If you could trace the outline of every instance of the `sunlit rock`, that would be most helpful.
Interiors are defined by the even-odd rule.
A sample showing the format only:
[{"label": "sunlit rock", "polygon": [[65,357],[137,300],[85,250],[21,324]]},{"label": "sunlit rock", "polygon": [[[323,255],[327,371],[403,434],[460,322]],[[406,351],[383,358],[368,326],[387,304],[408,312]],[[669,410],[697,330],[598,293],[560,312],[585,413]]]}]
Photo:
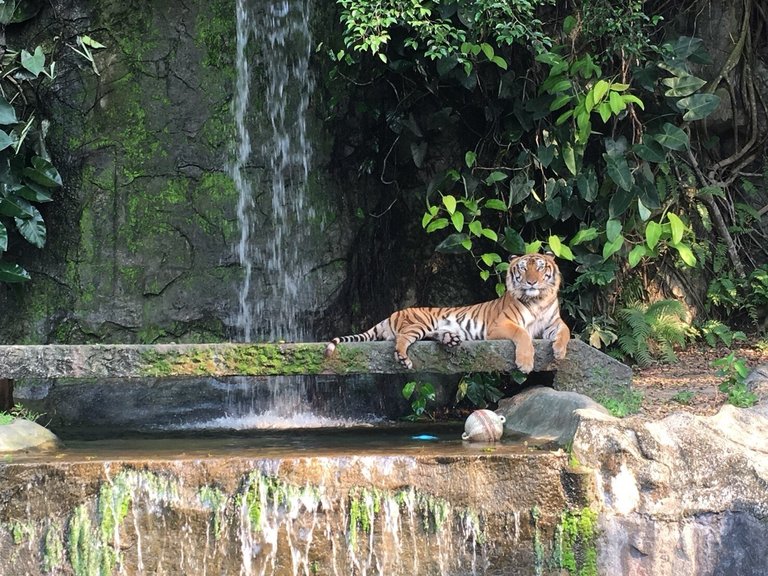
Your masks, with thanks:
[{"label": "sunlit rock", "polygon": [[26,419],[20,418],[16,418],[12,423],[5,425],[0,425],[0,453],[6,452],[7,453],[31,449],[38,450],[49,450],[61,447],[61,442],[58,437],[46,428],[36,423]]}]

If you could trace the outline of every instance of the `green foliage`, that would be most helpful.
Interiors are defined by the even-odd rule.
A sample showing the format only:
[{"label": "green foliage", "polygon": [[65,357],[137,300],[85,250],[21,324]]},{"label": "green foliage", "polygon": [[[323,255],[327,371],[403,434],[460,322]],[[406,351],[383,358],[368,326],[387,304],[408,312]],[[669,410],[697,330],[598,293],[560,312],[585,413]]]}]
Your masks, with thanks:
[{"label": "green foliage", "polygon": [[695,395],[694,391],[686,390],[681,390],[676,393],[671,399],[675,402],[682,405],[689,405],[693,399]]},{"label": "green foliage", "polygon": [[620,352],[642,366],[647,366],[657,359],[670,363],[676,360],[674,348],[684,346],[688,337],[691,333],[690,327],[686,320],[686,310],[681,302],[674,300],[661,300],[648,305],[638,304],[617,310],[618,326],[618,347]]},{"label": "green foliage", "polygon": [[747,277],[741,277],[730,269],[721,269],[709,285],[707,293],[707,300],[711,307],[710,312],[719,314],[732,320],[741,318],[748,319],[754,326],[763,323],[768,309],[768,265],[757,266]]},{"label": "green foliage", "polygon": [[[716,95],[704,91],[705,81],[693,74],[691,65],[707,62],[701,40],[684,36],[656,46],[653,37],[661,18],[645,13],[646,3],[634,0],[628,3],[577,1],[557,31],[542,24],[545,2],[517,0],[509,3],[488,2],[407,3],[340,0],[345,48],[332,52],[338,78],[353,76],[365,87],[393,88],[394,97],[355,108],[375,126],[374,137],[349,146],[362,154],[349,154],[370,167],[382,159],[381,174],[390,182],[425,181],[422,225],[426,233],[437,235],[439,252],[472,255],[482,280],[494,279],[500,293],[507,255],[547,248],[564,261],[572,261],[576,277],[562,294],[579,322],[594,325],[588,340],[607,346],[612,341],[611,330],[595,330],[597,319],[611,313],[611,302],[599,293],[623,287],[622,276],[634,267],[651,267],[664,260],[686,268],[701,265],[691,215],[708,212],[702,195],[712,193],[698,189],[689,163],[690,125],[711,113],[719,103]],[[443,144],[450,137],[453,152]]]},{"label": "green foliage", "polygon": [[480,408],[485,408],[492,404],[496,404],[504,395],[503,388],[505,384],[503,378],[508,377],[516,384],[521,384],[526,380],[527,374],[517,371],[508,374],[490,373],[470,373],[463,376],[458,385],[456,396],[456,403],[461,402],[466,399],[474,406]]},{"label": "green foliage", "polygon": [[700,326],[699,331],[700,335],[709,346],[714,347],[720,342],[729,348],[735,341],[741,341],[746,340],[746,336],[744,332],[732,329],[728,326],[717,320],[707,320]]},{"label": "green foliage", "polygon": [[11,423],[16,419],[24,419],[35,422],[45,414],[36,412],[26,408],[21,403],[17,403],[8,411],[0,411],[0,425],[6,425]]},{"label": "green foliage", "polygon": [[597,401],[605,407],[614,417],[622,418],[639,412],[643,399],[643,395],[641,392],[627,389],[611,396],[604,396],[597,398]]},{"label": "green foliage", "polygon": [[749,369],[744,359],[736,356],[733,351],[730,354],[717,360],[712,363],[713,367],[717,368],[717,374],[724,379],[719,386],[719,390],[727,395],[727,402],[739,407],[749,407],[754,405],[758,399],[756,395],[750,391],[746,383],[746,379],[749,373]]},{"label": "green foliage", "polygon": [[404,398],[411,401],[411,407],[412,413],[405,418],[409,420],[417,420],[429,414],[426,412],[427,402],[435,402],[436,396],[435,389],[432,384],[427,382],[409,381],[403,386],[402,393]]}]

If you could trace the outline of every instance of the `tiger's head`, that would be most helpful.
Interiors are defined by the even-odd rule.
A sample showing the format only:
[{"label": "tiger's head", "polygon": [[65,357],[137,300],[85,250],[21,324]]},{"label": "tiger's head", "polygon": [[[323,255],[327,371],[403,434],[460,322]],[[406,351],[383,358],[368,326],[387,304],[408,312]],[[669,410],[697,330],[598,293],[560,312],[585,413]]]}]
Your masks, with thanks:
[{"label": "tiger's head", "polygon": [[561,280],[560,271],[553,257],[546,254],[530,254],[522,256],[514,256],[510,258],[509,267],[506,278],[506,287],[508,292],[522,302],[546,300],[557,296]]}]

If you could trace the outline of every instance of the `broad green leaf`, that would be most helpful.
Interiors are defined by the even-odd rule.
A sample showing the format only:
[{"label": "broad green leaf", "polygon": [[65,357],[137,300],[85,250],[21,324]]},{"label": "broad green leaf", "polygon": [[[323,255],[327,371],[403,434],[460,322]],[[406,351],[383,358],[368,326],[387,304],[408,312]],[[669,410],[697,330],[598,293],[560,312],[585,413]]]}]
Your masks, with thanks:
[{"label": "broad green leaf", "polygon": [[662,83],[669,88],[663,93],[669,97],[683,97],[691,95],[706,84],[706,81],[693,75],[685,75],[680,77],[670,77],[662,79]]},{"label": "broad green leaf", "polygon": [[45,57],[41,47],[37,46],[33,55],[26,50],[22,50],[21,55],[21,65],[27,70],[36,78],[44,69],[45,65]]},{"label": "broad green leaf", "polygon": [[0,221],[0,252],[6,252],[8,245],[8,239],[7,230],[4,224]]},{"label": "broad green leaf", "polygon": [[596,239],[598,237],[598,233],[596,229],[592,227],[579,230],[570,241],[570,245],[573,246]]},{"label": "broad green leaf", "polygon": [[602,102],[597,108],[599,114],[603,122],[606,123],[610,120],[612,113],[610,105],[608,102]]},{"label": "broad green leaf", "polygon": [[658,210],[661,206],[658,191],[654,183],[642,176],[636,180],[636,188],[635,192],[644,206],[650,210]]},{"label": "broad green leaf", "polygon": [[694,267],[696,265],[697,261],[694,254],[689,246],[684,244],[672,243],[672,245],[678,252],[680,256],[684,263],[690,267]]},{"label": "broad green leaf", "polygon": [[705,118],[711,114],[720,105],[720,97],[714,94],[696,94],[683,98],[676,103],[677,107],[682,110],[687,110],[683,116],[683,121],[693,121]]},{"label": "broad green leaf", "polygon": [[482,236],[483,236],[495,242],[498,241],[498,236],[494,230],[487,228],[483,228],[481,232]]},{"label": "broad green leaf", "polygon": [[525,253],[525,243],[520,234],[516,231],[509,227],[505,227],[504,233],[499,243],[509,254],[518,255]]},{"label": "broad green leaf", "polygon": [[513,206],[522,202],[529,197],[533,189],[534,181],[524,178],[519,178],[515,177],[510,182],[510,190],[509,188],[510,196],[509,205]]},{"label": "broad green leaf", "polygon": [[609,242],[615,241],[617,237],[621,234],[622,229],[622,225],[620,221],[615,219],[609,219],[606,224],[606,235]]},{"label": "broad green leaf", "polygon": [[607,172],[609,176],[616,184],[620,188],[626,191],[632,190],[633,178],[630,169],[626,160],[624,157],[609,156],[605,154],[603,155],[607,165]]},{"label": "broad green leaf", "polygon": [[596,175],[593,169],[590,168],[576,177],[576,185],[581,196],[586,202],[592,202],[596,199],[598,190],[598,183]]},{"label": "broad green leaf", "polygon": [[13,145],[15,141],[11,136],[4,131],[0,129],[0,150],[3,150]]},{"label": "broad green leaf", "polygon": [[32,166],[24,168],[23,175],[36,183],[48,188],[58,187],[62,185],[61,176],[53,165],[42,157],[36,156],[32,158]]},{"label": "broad green leaf", "polygon": [[508,70],[508,65],[505,59],[497,55],[496,55],[490,60],[500,68],[504,70]]},{"label": "broad green leaf", "polygon": [[572,147],[568,142],[562,148],[562,157],[565,164],[567,168],[574,177],[577,173],[576,162],[574,151]]},{"label": "broad green leaf", "polygon": [[53,198],[49,192],[45,188],[33,183],[29,183],[25,186],[23,186],[16,190],[16,194],[30,201],[42,203],[53,201]]},{"label": "broad green leaf", "polygon": [[11,196],[0,200],[0,214],[11,217],[18,218],[31,218],[34,214],[32,210],[33,208],[29,202],[17,196],[13,195]]},{"label": "broad green leaf", "polygon": [[501,199],[492,198],[485,201],[484,207],[495,210],[502,211],[507,211],[507,206]]},{"label": "broad green leaf", "polygon": [[489,267],[498,262],[502,261],[501,257],[496,253],[485,253],[481,255],[481,260]]},{"label": "broad green leaf", "polygon": [[609,218],[616,218],[624,213],[628,208],[635,197],[634,193],[630,191],[626,191],[618,188],[611,198],[609,204]]},{"label": "broad green leaf", "polygon": [[487,43],[482,43],[481,45],[481,49],[488,60],[492,60],[494,56],[494,50],[492,46]]},{"label": "broad green leaf", "polygon": [[505,180],[508,176],[504,172],[498,171],[492,171],[486,179],[485,182],[487,185],[491,185],[494,183]]},{"label": "broad green leaf", "polygon": [[604,261],[608,260],[611,256],[620,250],[625,240],[623,236],[619,235],[613,242],[607,242],[603,247],[603,259]]},{"label": "broad green leaf", "polygon": [[601,79],[595,85],[590,92],[593,92],[593,100],[595,105],[601,102],[603,98],[610,88],[610,84],[606,81]]},{"label": "broad green leaf", "polygon": [[36,208],[31,207],[35,214],[32,218],[15,218],[16,227],[24,238],[31,244],[38,248],[43,248],[46,241],[46,227],[42,217]]},{"label": "broad green leaf", "polygon": [[626,103],[632,103],[637,104],[640,109],[644,111],[644,104],[641,99],[634,95],[630,94],[621,95],[621,99]]},{"label": "broad green leaf", "polygon": [[626,103],[622,98],[620,94],[612,90],[609,95],[609,105],[611,110],[614,114],[618,114],[626,108]]},{"label": "broad green leaf", "polygon": [[473,244],[471,238],[468,236],[461,242],[461,246],[464,248],[468,251],[472,249]]},{"label": "broad green leaf", "polygon": [[481,222],[477,220],[473,220],[468,226],[471,233],[478,237],[482,235],[483,229]]},{"label": "broad green leaf", "polygon": [[449,225],[448,219],[444,218],[439,218],[434,220],[427,225],[426,231],[429,233],[445,228]]},{"label": "broad green leaf", "polygon": [[565,245],[562,245],[560,251],[559,257],[566,260],[571,261],[575,259],[574,255],[569,246]]},{"label": "broad green leaf", "polygon": [[675,244],[681,242],[685,229],[685,225],[681,219],[675,214],[670,211],[667,216],[671,226],[671,232],[672,242]]},{"label": "broad green leaf", "polygon": [[563,21],[563,33],[566,35],[570,35],[570,34],[576,26],[578,22],[576,18],[572,15],[568,15],[570,16],[565,17]]},{"label": "broad green leaf", "polygon": [[4,97],[0,96],[0,125],[13,125],[18,123],[18,121],[14,107],[10,104],[7,101]]},{"label": "broad green leaf", "polygon": [[572,117],[574,113],[574,109],[569,109],[563,113],[556,119],[555,123],[556,127],[561,125],[571,117]]},{"label": "broad green leaf", "polygon": [[462,232],[464,223],[464,214],[460,211],[455,211],[451,216],[451,220],[453,225],[457,232]]},{"label": "broad green leaf", "polygon": [[455,233],[450,235],[441,242],[438,245],[435,249],[436,251],[441,253],[456,254],[464,253],[469,249],[465,246],[465,242],[470,238],[467,234],[461,234]]},{"label": "broad green leaf", "polygon": [[465,163],[468,168],[472,168],[475,165],[476,161],[476,154],[475,152],[470,150],[465,153]]},{"label": "broad green leaf", "polygon": [[646,221],[651,217],[651,212],[644,204],[640,198],[638,198],[638,213],[642,221]]},{"label": "broad green leaf", "polygon": [[550,111],[555,111],[561,108],[565,105],[569,103],[573,98],[573,96],[568,94],[562,94],[557,96],[550,105],[549,108]]},{"label": "broad green leaf", "polygon": [[490,275],[490,271],[488,270],[481,270],[480,272],[480,276],[483,281],[487,281],[489,279]]},{"label": "broad green leaf", "polygon": [[646,225],[645,232],[646,245],[652,250],[655,249],[656,245],[657,245],[662,233],[662,226],[658,223],[654,221],[648,221]]},{"label": "broad green leaf", "polygon": [[644,135],[642,143],[636,144],[632,147],[632,151],[641,158],[649,162],[658,163],[665,161],[666,157],[666,153],[662,148],[660,144],[646,135]]},{"label": "broad green leaf", "polygon": [[610,86],[610,90],[613,91],[621,92],[627,90],[630,86],[629,84],[619,83],[611,83]]},{"label": "broad green leaf", "polygon": [[537,150],[537,157],[544,168],[549,167],[549,166],[554,156],[555,147],[546,145],[540,145]]},{"label": "broad green leaf", "polygon": [[442,202],[449,214],[453,214],[456,208],[457,202],[455,197],[451,195],[444,195],[442,198]]},{"label": "broad green leaf", "polygon": [[561,249],[563,245],[559,237],[555,235],[550,235],[547,241],[548,245],[551,250],[555,255],[559,257]]},{"label": "broad green leaf", "polygon": [[409,399],[415,391],[416,385],[416,381],[409,381],[403,386],[402,391],[404,398]]},{"label": "broad green leaf", "polygon": [[672,150],[680,151],[688,148],[689,142],[688,136],[684,131],[670,123],[665,123],[662,127],[662,131],[653,135],[654,139],[665,148]]},{"label": "broad green leaf", "polygon": [[628,261],[631,268],[634,268],[640,261],[644,257],[649,253],[645,245],[640,244],[633,247],[628,256]]},{"label": "broad green leaf", "polygon": [[425,212],[422,218],[422,228],[426,228],[429,223],[431,222],[434,217],[435,214],[428,211],[429,212]]},{"label": "broad green leaf", "polygon": [[428,149],[428,145],[426,141],[422,141],[418,142],[412,142],[410,146],[411,154],[414,164],[417,168],[421,168]]},{"label": "broad green leaf", "polygon": [[530,243],[525,243],[525,254],[539,253],[542,245],[542,240],[537,240]]},{"label": "broad green leaf", "polygon": [[30,274],[24,269],[16,264],[0,261],[0,282],[11,283],[18,283],[30,280]]}]

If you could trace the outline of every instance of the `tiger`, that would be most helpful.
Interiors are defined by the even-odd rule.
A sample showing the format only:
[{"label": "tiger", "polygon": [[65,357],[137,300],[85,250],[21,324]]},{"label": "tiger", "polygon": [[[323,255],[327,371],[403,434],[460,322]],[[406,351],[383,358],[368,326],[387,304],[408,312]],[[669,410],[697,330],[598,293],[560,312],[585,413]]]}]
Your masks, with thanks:
[{"label": "tiger", "polygon": [[413,364],[408,355],[408,349],[414,342],[425,339],[436,340],[450,350],[467,340],[511,340],[515,345],[515,363],[521,372],[528,373],[533,370],[534,362],[533,338],[542,338],[552,341],[554,359],[559,360],[565,359],[570,330],[560,315],[558,296],[561,280],[561,274],[553,256],[549,254],[528,254],[510,257],[505,282],[505,292],[500,298],[472,305],[457,307],[411,307],[399,310],[363,333],[333,338],[326,344],[325,355],[331,357],[340,343],[391,340],[395,341],[395,360],[406,369],[413,369]]}]

